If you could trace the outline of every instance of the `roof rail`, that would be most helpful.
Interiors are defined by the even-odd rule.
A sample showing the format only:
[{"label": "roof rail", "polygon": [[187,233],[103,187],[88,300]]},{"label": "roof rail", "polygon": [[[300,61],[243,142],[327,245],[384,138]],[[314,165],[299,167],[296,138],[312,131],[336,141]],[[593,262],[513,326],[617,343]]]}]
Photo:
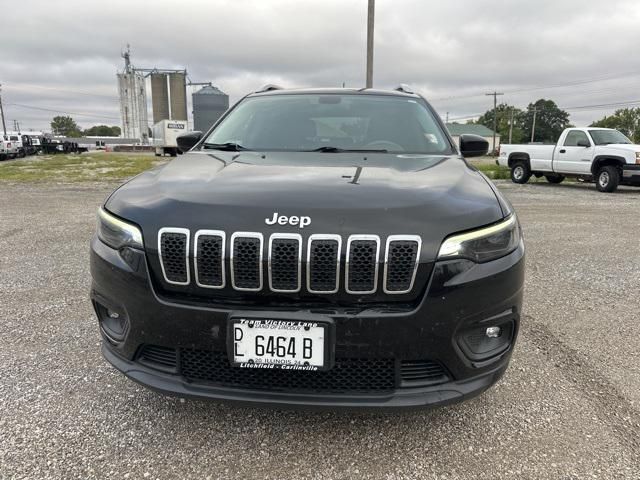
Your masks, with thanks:
[{"label": "roof rail", "polygon": [[393,90],[397,91],[402,92],[409,94],[411,94],[415,93],[411,87],[409,85],[405,84],[400,84]]},{"label": "roof rail", "polygon": [[257,90],[253,93],[259,93],[266,92],[274,90],[279,90],[283,89],[283,87],[273,84],[266,84],[258,90]]}]

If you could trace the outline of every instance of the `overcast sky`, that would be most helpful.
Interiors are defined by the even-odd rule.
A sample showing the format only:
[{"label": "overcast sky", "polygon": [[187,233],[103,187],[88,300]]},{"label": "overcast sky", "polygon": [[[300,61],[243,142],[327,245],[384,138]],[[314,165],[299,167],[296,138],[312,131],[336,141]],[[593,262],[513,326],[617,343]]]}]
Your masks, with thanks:
[{"label": "overcast sky", "polygon": [[[59,2],[23,0],[0,29],[0,81],[8,128],[16,118],[24,129],[47,129],[54,112],[69,112],[83,128],[96,124],[120,124],[115,73],[124,67],[120,52],[129,42],[134,66],[144,68],[186,68],[192,81],[210,81],[231,96],[231,102],[266,83],[276,83],[285,86],[364,86],[367,0],[249,0],[163,1],[111,0],[107,2],[64,0]],[[496,90],[506,93],[500,100],[523,107],[539,98],[550,98],[569,110],[573,124],[587,124],[615,110],[615,106],[592,106],[637,101],[640,107],[640,0],[377,0],[374,72],[374,87],[388,88],[406,82],[428,98],[443,117],[463,121],[492,107],[492,98],[483,94]]]}]

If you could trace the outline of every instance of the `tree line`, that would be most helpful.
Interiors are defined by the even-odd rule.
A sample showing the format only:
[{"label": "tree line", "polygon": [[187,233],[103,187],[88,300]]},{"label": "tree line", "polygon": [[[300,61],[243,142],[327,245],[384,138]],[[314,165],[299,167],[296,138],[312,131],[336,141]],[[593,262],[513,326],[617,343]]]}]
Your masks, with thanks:
[{"label": "tree line", "polygon": [[[553,100],[540,99],[532,103],[524,110],[505,103],[499,104],[496,109],[490,109],[474,121],[467,122],[480,124],[492,129],[494,128],[494,118],[497,114],[497,132],[501,138],[501,143],[525,143],[532,142],[555,143],[564,129],[572,126],[569,120],[569,113],[559,108]],[[591,123],[590,127],[612,128],[620,131],[635,143],[640,143],[640,108],[624,108],[616,111],[611,115]]]},{"label": "tree line", "polygon": [[119,126],[97,125],[83,130],[75,121],[71,116],[55,116],[52,120],[50,124],[53,135],[72,137],[101,136],[120,136],[121,132],[121,128]]}]

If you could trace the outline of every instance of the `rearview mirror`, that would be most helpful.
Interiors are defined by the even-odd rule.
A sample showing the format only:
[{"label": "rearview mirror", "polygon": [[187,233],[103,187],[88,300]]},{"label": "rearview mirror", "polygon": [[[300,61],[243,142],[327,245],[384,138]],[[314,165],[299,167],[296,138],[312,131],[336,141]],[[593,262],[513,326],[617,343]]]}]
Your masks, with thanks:
[{"label": "rearview mirror", "polygon": [[588,140],[578,140],[576,145],[579,147],[583,147],[587,148],[591,146]]},{"label": "rearview mirror", "polygon": [[489,143],[481,136],[470,134],[462,134],[459,138],[459,145],[462,156],[467,157],[474,157],[486,155],[489,148]]},{"label": "rearview mirror", "polygon": [[178,147],[183,153],[188,151],[199,142],[203,135],[202,131],[192,131],[177,137],[176,140]]}]

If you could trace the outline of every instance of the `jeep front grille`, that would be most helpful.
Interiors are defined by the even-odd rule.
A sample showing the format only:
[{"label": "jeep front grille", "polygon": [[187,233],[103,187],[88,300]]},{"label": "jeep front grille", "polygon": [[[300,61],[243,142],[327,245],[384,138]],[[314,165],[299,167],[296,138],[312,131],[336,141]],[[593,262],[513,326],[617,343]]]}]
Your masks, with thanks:
[{"label": "jeep front grille", "polygon": [[[200,230],[195,232],[192,249],[194,258],[190,258],[190,231],[178,228],[164,228],[159,231],[158,244],[159,258],[163,276],[167,283],[177,285],[191,285],[190,266],[193,261],[195,285],[200,288],[223,289],[229,284],[234,290],[257,292],[263,290],[265,283],[270,291],[280,293],[296,293],[303,290],[303,277],[307,294],[334,294],[339,292],[342,284],[346,293],[356,295],[375,294],[379,289],[379,282],[385,294],[409,294],[413,289],[421,254],[421,237],[414,235],[390,235],[383,244],[378,235],[352,235],[348,237],[344,250],[342,236],[334,234],[314,234],[305,239],[299,234],[273,233],[265,243],[263,235],[257,232],[236,232],[231,235],[227,246],[227,233],[217,230]],[[380,276],[381,263],[384,272]],[[346,265],[341,267],[343,257]]]},{"label": "jeep front grille", "polygon": [[341,238],[339,235],[320,235],[316,234],[309,237],[307,256],[307,290],[312,293],[328,294],[337,293],[339,287]]},{"label": "jeep front grille", "polygon": [[418,264],[416,260],[420,257],[421,239],[417,236],[390,236],[387,240],[385,252],[384,283],[384,292],[388,294],[399,294],[411,291],[415,278]]},{"label": "jeep front grille", "polygon": [[275,292],[285,292],[294,293],[300,291],[301,287],[301,269],[302,237],[297,234],[274,234],[270,236],[269,249],[269,261],[268,268],[270,289]]},{"label": "jeep front grille", "polygon": [[233,288],[242,291],[258,291],[262,290],[263,278],[262,256],[263,250],[263,238],[262,234],[254,232],[235,232],[231,238],[231,255],[230,259],[231,267],[231,279]]},{"label": "jeep front grille", "polygon": [[216,289],[225,287],[225,263],[224,265],[225,240],[226,236],[224,232],[212,230],[201,230],[196,233],[194,242],[195,246],[194,251],[195,268],[194,269],[195,279],[198,286],[205,288],[212,288]]},{"label": "jeep front grille", "polygon": [[346,275],[345,276],[346,289],[347,293],[362,294],[374,293],[377,289],[378,269],[380,240],[378,236],[370,235],[352,235],[349,239],[347,246]]},{"label": "jeep front grille", "polygon": [[190,282],[190,275],[188,258],[189,254],[189,238],[190,234],[189,230],[180,228],[164,228],[159,231],[158,242],[158,250],[163,274],[166,281],[171,284],[180,285],[188,285]]}]

